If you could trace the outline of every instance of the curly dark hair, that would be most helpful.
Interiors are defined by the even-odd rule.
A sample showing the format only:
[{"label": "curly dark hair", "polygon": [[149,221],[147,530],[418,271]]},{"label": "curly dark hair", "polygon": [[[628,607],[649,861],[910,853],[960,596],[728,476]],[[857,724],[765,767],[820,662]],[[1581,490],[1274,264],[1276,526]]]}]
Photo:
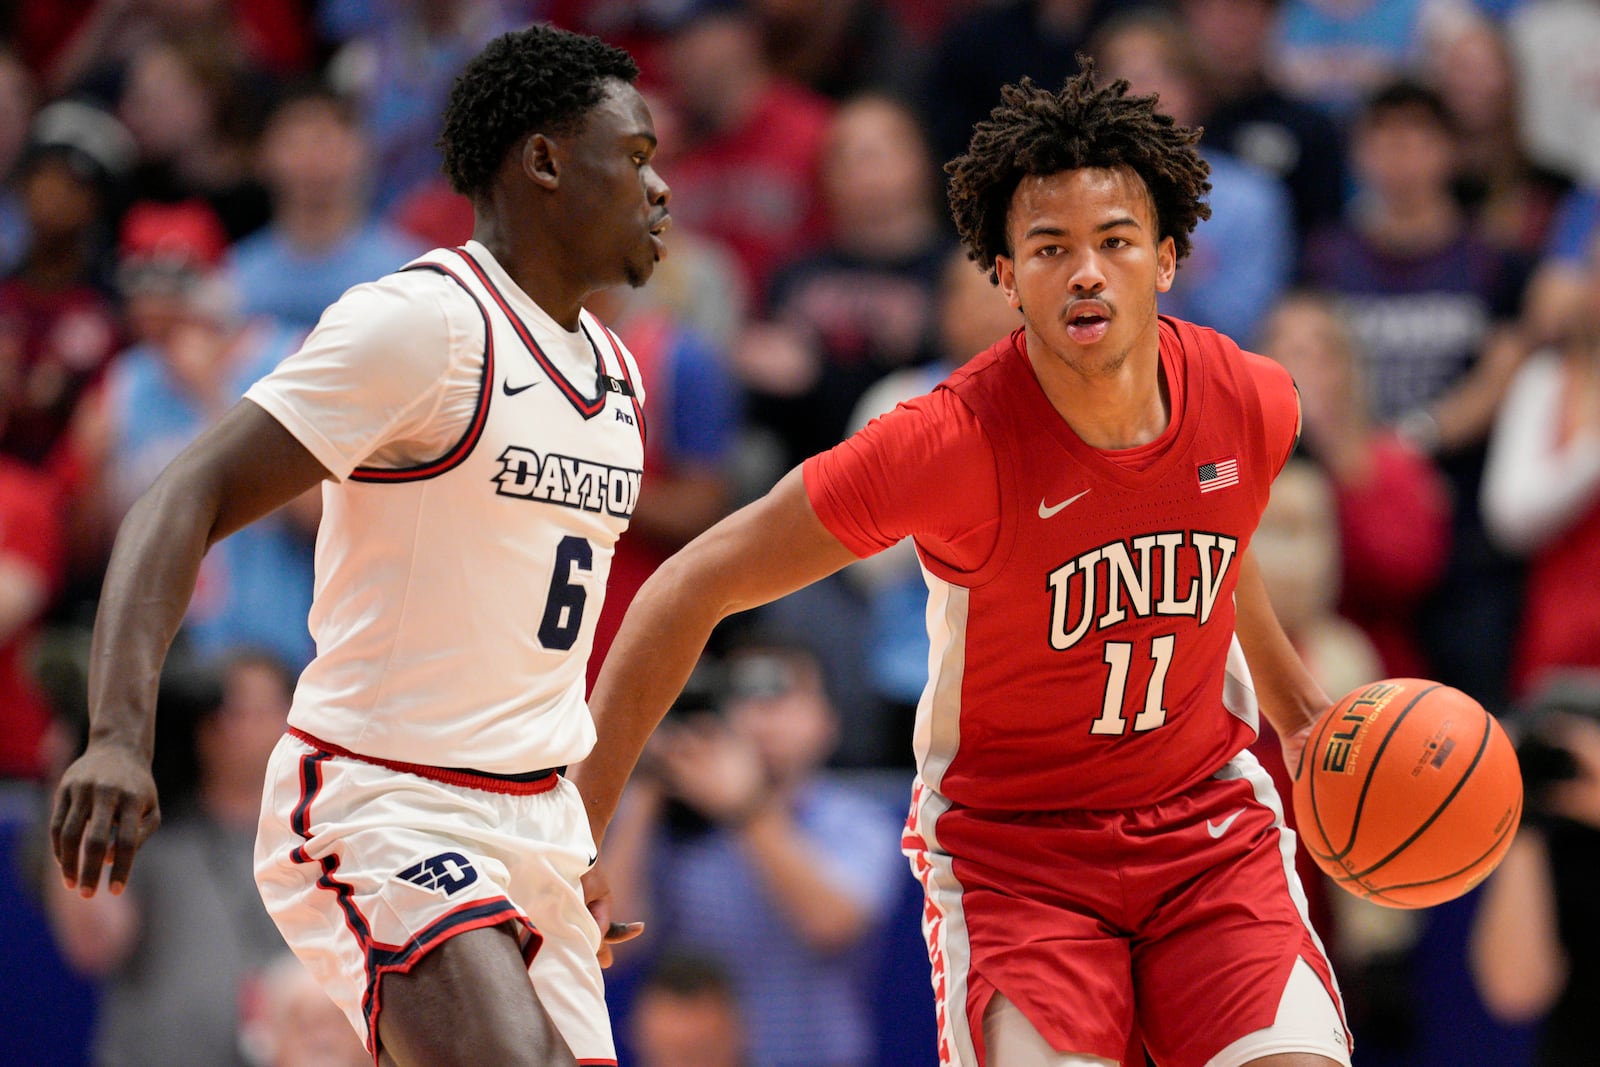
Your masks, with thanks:
[{"label": "curly dark hair", "polygon": [[603,95],[607,79],[631,83],[640,75],[637,65],[626,52],[593,37],[539,24],[504,34],[489,42],[456,79],[445,113],[443,131],[438,143],[443,155],[443,169],[455,191],[473,198],[487,191],[508,150],[529,131],[558,135],[574,133]]},{"label": "curly dark hair", "polygon": [[1024,176],[1052,174],[1068,170],[1127,166],[1139,175],[1153,198],[1160,237],[1172,237],[1180,262],[1191,250],[1190,232],[1212,212],[1203,198],[1210,189],[1209,168],[1196,149],[1201,129],[1178,126],[1170,116],[1157,111],[1155,95],[1130,96],[1126,79],[1097,86],[1093,60],[1079,55],[1080,73],[1069,79],[1058,93],[1042,89],[1028,78],[1002,88],[1002,104],[976,126],[967,152],[946,164],[951,215],[972,259],[993,278],[995,256],[1010,253],[1006,225],[1011,198]]}]

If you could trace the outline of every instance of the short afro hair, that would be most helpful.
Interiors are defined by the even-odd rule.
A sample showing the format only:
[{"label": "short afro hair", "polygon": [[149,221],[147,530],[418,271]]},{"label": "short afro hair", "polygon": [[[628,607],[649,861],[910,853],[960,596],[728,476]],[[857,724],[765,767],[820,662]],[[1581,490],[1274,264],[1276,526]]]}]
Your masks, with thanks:
[{"label": "short afro hair", "polygon": [[557,136],[578,131],[588,111],[602,99],[608,79],[631,83],[640,75],[637,65],[626,52],[593,37],[538,24],[493,38],[456,79],[445,113],[440,145],[445,173],[455,191],[473,198],[487,192],[507,152],[525,135],[535,131]]},{"label": "short afro hair", "polygon": [[976,126],[967,152],[947,163],[949,201],[954,222],[971,258],[993,278],[995,256],[1010,254],[1006,225],[1011,198],[1024,177],[1079,169],[1128,167],[1142,179],[1154,201],[1159,237],[1172,237],[1179,261],[1190,252],[1193,227],[1212,213],[1203,198],[1210,189],[1209,167],[1196,149],[1201,130],[1178,126],[1171,116],[1158,112],[1155,95],[1130,96],[1126,79],[1097,86],[1092,59],[1079,55],[1081,70],[1056,93],[1038,87],[1028,78],[1002,88],[1002,104]]}]

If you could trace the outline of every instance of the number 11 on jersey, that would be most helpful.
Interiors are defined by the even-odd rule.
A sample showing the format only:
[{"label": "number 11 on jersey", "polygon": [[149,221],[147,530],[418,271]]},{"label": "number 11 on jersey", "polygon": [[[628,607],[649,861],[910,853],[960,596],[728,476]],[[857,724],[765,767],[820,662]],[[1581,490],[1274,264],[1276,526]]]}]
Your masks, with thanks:
[{"label": "number 11 on jersey", "polygon": [[[1109,667],[1101,714],[1091,725],[1091,735],[1120,735],[1127,733],[1127,720],[1124,715],[1124,701],[1134,648],[1131,642],[1107,641],[1104,650],[1104,661]],[[1133,719],[1132,728],[1134,732],[1142,732],[1159,727],[1165,723],[1164,682],[1171,660],[1176,635],[1163,633],[1150,641],[1150,656],[1153,662],[1153,669],[1145,690],[1143,707]]]}]

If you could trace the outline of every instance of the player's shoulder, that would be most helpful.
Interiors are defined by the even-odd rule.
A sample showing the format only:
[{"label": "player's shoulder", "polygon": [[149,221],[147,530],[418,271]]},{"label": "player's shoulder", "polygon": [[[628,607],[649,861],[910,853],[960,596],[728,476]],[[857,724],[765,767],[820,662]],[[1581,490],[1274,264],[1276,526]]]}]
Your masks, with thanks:
[{"label": "player's shoulder", "polygon": [[1245,349],[1232,338],[1208,326],[1166,316],[1160,316],[1161,344],[1178,346],[1188,357],[1197,357],[1207,366],[1219,372],[1249,379],[1259,388],[1272,389],[1293,388],[1292,380],[1285,368],[1274,359]]},{"label": "player's shoulder", "polygon": [[481,330],[482,316],[479,302],[459,278],[439,249],[415,259],[394,271],[356,285],[345,291],[338,302],[349,312],[375,319],[381,317],[391,329],[417,329],[425,331],[436,326],[442,317],[455,332],[477,326]]}]

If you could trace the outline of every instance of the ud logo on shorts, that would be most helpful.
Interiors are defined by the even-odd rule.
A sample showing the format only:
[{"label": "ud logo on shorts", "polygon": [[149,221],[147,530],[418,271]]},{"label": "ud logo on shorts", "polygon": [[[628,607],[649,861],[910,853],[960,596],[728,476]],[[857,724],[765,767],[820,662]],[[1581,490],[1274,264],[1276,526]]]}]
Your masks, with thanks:
[{"label": "ud logo on shorts", "polygon": [[426,859],[398,873],[397,878],[429,890],[438,890],[449,896],[476,881],[478,874],[467,858],[457,852],[446,852]]}]

